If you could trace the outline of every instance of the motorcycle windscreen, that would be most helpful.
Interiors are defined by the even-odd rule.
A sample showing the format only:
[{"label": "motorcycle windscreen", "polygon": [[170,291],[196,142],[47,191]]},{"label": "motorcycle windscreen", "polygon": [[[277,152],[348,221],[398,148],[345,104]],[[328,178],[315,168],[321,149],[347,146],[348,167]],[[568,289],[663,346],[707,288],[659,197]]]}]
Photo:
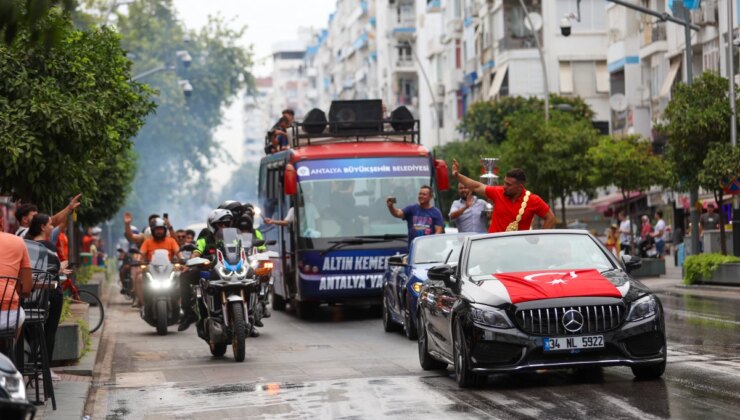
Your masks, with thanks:
[{"label": "motorcycle windscreen", "polygon": [[169,252],[163,249],[159,249],[154,251],[152,258],[149,265],[149,271],[155,274],[168,274],[171,269],[172,265],[169,259]]},{"label": "motorcycle windscreen", "polygon": [[220,230],[216,234],[216,240],[219,249],[220,249],[225,260],[230,265],[237,265],[241,260],[241,256],[242,242],[241,235],[236,228],[225,228]]}]

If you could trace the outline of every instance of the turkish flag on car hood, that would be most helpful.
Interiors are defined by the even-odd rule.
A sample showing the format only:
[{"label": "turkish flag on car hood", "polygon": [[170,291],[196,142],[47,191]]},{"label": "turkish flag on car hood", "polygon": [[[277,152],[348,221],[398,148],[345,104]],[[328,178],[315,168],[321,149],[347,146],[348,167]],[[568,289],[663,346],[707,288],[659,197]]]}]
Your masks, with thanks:
[{"label": "turkish flag on car hood", "polygon": [[570,297],[583,297],[587,296],[598,297],[608,297],[623,298],[622,294],[615,285],[597,271],[593,269],[585,270],[555,270],[524,272],[500,273],[492,275],[503,284],[507,291],[513,304],[534,300]]}]

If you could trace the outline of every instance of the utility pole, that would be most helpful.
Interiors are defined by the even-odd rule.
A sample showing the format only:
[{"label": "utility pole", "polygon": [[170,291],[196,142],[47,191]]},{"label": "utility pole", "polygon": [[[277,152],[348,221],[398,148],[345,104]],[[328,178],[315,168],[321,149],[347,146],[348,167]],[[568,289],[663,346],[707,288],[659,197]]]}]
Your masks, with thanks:
[{"label": "utility pole", "polygon": [[539,40],[538,34],[539,30],[534,26],[524,0],[519,0],[520,5],[524,12],[525,17],[530,27],[530,30],[534,36],[535,44],[538,50],[543,74],[544,94],[544,108],[545,122],[549,121],[549,88],[547,72],[545,59],[543,50]]}]

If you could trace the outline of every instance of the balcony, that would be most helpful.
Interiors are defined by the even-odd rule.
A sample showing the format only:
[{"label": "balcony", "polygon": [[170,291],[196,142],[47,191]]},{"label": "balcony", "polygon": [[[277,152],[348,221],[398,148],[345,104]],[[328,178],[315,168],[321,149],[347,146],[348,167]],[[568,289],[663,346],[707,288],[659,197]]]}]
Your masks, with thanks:
[{"label": "balcony", "polygon": [[394,60],[394,64],[393,73],[416,73],[415,65],[414,61],[412,57],[403,55],[395,54]]},{"label": "balcony", "polygon": [[666,22],[654,22],[652,23],[645,23],[641,32],[641,38],[640,57],[645,58],[657,53],[662,53],[668,50],[666,30]]},{"label": "balcony", "polygon": [[[543,37],[541,29],[537,31],[535,35],[531,30],[527,28],[526,18],[518,0],[504,0],[504,32],[505,36],[501,39],[500,48],[504,50],[529,49],[536,48],[536,41],[534,37],[537,36],[540,44],[543,45]],[[541,3],[533,0],[524,0],[530,13],[542,13]]]},{"label": "balcony", "polygon": [[644,47],[656,42],[663,41],[667,41],[666,28],[666,22],[652,22],[654,23],[645,24],[642,32],[641,47]]}]

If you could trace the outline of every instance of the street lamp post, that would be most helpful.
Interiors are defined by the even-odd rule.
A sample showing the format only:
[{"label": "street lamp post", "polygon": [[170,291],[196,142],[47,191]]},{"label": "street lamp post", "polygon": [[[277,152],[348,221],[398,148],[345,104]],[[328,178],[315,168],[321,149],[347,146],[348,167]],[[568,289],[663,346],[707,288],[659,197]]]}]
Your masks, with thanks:
[{"label": "street lamp post", "polygon": [[[727,0],[727,21],[728,25],[727,42],[727,59],[729,87],[729,93],[731,112],[731,119],[730,123],[731,133],[731,143],[732,147],[737,147],[737,117],[735,87],[734,72],[734,31],[733,12],[732,1]],[[736,194],[733,198],[732,203],[732,233],[733,254],[740,257],[740,195]]]},{"label": "street lamp post", "polygon": [[411,51],[428,88],[432,101],[434,110],[433,115],[434,115],[436,130],[436,141],[437,147],[441,147],[440,138],[440,134],[441,126],[439,117],[438,112],[439,112],[438,107],[442,104],[438,104],[434,92],[433,88],[425,71],[422,63],[417,54],[416,49],[409,41],[405,41]]},{"label": "street lamp post", "polygon": [[546,65],[545,59],[542,47],[539,40],[537,27],[535,29],[524,0],[519,0],[520,5],[528,22],[534,37],[536,46],[538,50],[542,69],[544,89],[544,107],[545,121],[549,121],[549,89]]}]

